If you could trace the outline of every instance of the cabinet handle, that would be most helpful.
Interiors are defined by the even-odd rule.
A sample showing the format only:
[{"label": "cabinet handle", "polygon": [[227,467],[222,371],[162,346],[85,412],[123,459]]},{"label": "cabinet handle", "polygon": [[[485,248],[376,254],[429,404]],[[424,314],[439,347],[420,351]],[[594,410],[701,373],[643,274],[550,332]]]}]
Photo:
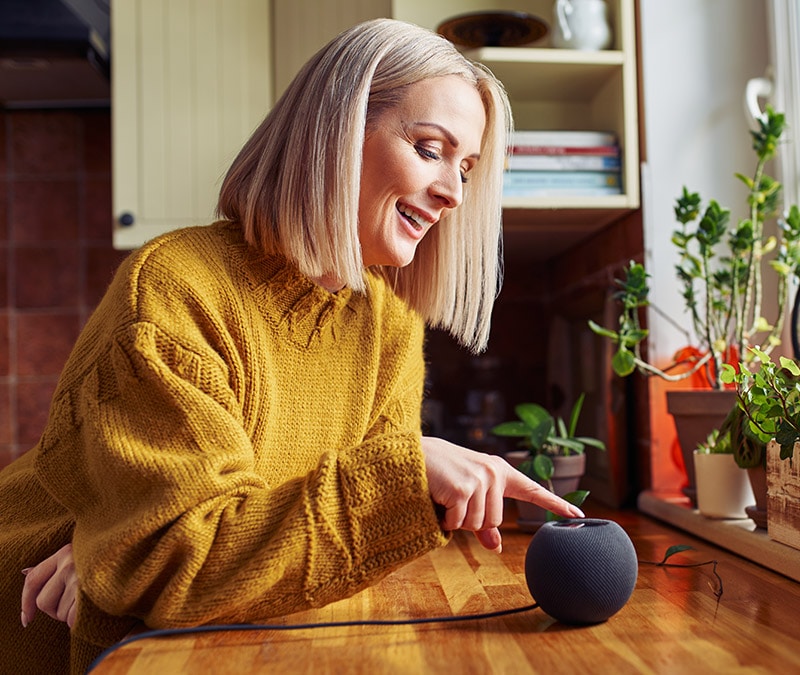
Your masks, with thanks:
[{"label": "cabinet handle", "polygon": [[118,221],[120,225],[124,227],[128,227],[134,224],[135,218],[133,214],[129,212],[124,212],[119,216]]}]

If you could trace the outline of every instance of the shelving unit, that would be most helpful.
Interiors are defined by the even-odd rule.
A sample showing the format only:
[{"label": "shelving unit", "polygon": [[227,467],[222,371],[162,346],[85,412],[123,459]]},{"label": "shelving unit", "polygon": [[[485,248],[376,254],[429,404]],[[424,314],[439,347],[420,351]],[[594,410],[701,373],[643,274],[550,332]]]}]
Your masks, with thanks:
[{"label": "shelving unit", "polygon": [[633,0],[612,0],[607,3],[615,37],[613,49],[592,52],[539,47],[507,48],[489,47],[466,52],[467,56],[486,65],[504,83],[512,103],[516,129],[583,129],[616,132],[621,147],[623,172],[623,194],[593,198],[579,197],[506,198],[506,231],[518,241],[534,244],[540,258],[556,254],[640,206],[637,85],[636,74],[635,21]]},{"label": "shelving unit", "polygon": [[765,530],[756,528],[751,519],[721,520],[707,518],[691,507],[687,498],[679,495],[666,495],[645,491],[639,495],[637,506],[640,511],[735,553],[745,558],[800,582],[800,551],[771,539]]}]

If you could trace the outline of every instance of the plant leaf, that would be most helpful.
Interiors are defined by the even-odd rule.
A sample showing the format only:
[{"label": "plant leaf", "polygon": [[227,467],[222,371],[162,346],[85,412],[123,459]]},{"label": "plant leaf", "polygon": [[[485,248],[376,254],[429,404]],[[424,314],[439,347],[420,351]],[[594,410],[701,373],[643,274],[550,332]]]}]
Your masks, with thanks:
[{"label": "plant leaf", "polygon": [[683,544],[681,545],[674,545],[669,547],[666,552],[663,559],[659,564],[664,564],[672,556],[678,553],[688,550],[694,550],[692,546]]},{"label": "plant leaf", "polygon": [[552,460],[548,455],[540,454],[533,459],[533,466],[535,474],[543,481],[549,481],[552,477],[554,473],[554,465]]},{"label": "plant leaf", "polygon": [[585,394],[583,391],[573,405],[570,416],[568,430],[568,436],[573,437],[575,433],[582,408],[585,398]]},{"label": "plant leaf", "polygon": [[[576,490],[563,495],[562,498],[569,503],[579,507],[583,504],[591,492],[587,490]],[[564,518],[550,511],[546,511],[546,520],[547,522],[564,520]]]},{"label": "plant leaf", "polygon": [[527,437],[530,432],[530,430],[524,422],[518,421],[512,421],[499,424],[492,428],[492,433],[499,436],[512,437]]},{"label": "plant leaf", "polygon": [[627,376],[633,373],[635,369],[634,355],[622,346],[615,354],[612,359],[612,368],[617,375],[623,377]]},{"label": "plant leaf", "polygon": [[576,440],[582,444],[591,446],[601,450],[607,450],[604,442],[598,439],[589,437],[576,437],[575,441]]},{"label": "plant leaf", "polygon": [[592,331],[601,336],[609,338],[615,341],[619,340],[619,336],[617,332],[602,327],[590,320],[588,320],[589,326]]}]

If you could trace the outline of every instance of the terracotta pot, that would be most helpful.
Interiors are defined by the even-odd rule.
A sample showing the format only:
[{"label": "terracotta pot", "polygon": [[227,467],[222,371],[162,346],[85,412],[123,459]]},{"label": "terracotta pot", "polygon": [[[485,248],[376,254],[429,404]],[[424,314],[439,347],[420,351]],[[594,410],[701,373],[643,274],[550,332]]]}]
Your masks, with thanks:
[{"label": "terracotta pot", "polygon": [[709,433],[720,426],[736,402],[736,392],[732,390],[672,390],[667,392],[667,410],[673,417],[687,477],[687,484],[682,493],[689,498],[693,506],[697,506],[696,484],[693,455],[699,444],[705,442]]},{"label": "terracotta pot", "polygon": [[709,518],[730,519],[743,519],[748,517],[745,508],[754,503],[754,496],[747,473],[738,466],[732,454],[720,454],[695,452],[693,456],[695,470],[698,508],[701,514]]},{"label": "terracotta pot", "polygon": [[[554,474],[551,480],[554,493],[560,497],[578,489],[581,477],[585,474],[586,460],[586,454],[562,455],[552,457],[554,465]],[[546,510],[533,504],[515,499],[518,511],[517,524],[522,531],[529,532],[536,532],[540,526],[546,522]],[[513,466],[518,467],[530,454],[526,451],[510,451],[504,456]],[[546,482],[536,480],[547,488]]]}]

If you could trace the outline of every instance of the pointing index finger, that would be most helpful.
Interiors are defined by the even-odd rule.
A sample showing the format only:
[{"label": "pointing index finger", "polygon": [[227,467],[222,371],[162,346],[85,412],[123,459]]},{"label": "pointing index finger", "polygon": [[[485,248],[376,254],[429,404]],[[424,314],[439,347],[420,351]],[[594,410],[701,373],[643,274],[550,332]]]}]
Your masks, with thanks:
[{"label": "pointing index finger", "polygon": [[504,496],[535,504],[545,509],[552,511],[558,515],[569,518],[581,518],[585,517],[581,510],[548,490],[538,483],[513,468],[505,486]]}]

